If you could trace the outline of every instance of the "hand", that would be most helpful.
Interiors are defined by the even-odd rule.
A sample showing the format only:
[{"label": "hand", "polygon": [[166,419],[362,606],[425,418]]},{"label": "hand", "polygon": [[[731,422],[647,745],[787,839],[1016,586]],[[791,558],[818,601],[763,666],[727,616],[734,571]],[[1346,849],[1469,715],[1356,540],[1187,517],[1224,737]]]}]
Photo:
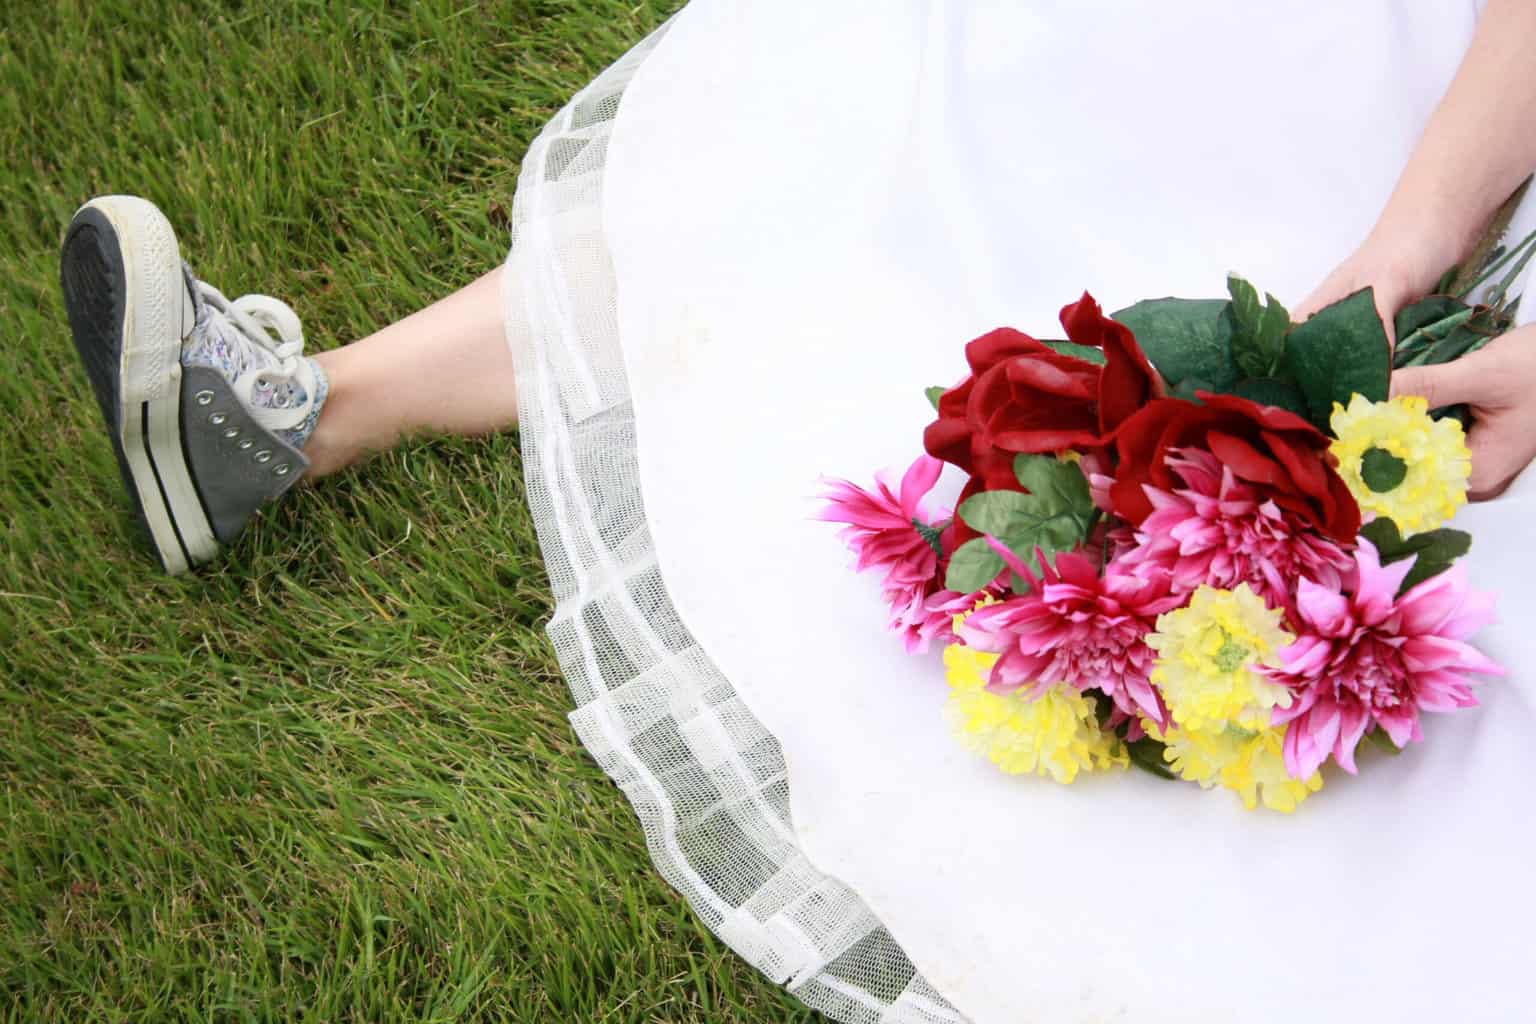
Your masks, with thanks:
[{"label": "hand", "polygon": [[1474,419],[1468,439],[1472,462],[1469,496],[1474,500],[1487,500],[1501,494],[1521,471],[1536,457],[1536,324],[1511,331],[1473,354],[1446,364],[1402,369],[1392,375],[1392,394],[1427,397],[1431,409],[1464,402],[1471,407]]},{"label": "hand", "polygon": [[1299,324],[1321,309],[1367,287],[1373,287],[1375,301],[1390,343],[1395,345],[1394,318],[1403,307],[1430,293],[1444,271],[1455,262],[1456,257],[1445,252],[1450,246],[1427,244],[1425,236],[1411,237],[1404,233],[1378,228],[1367,241],[1334,270],[1292,313],[1292,319]]}]

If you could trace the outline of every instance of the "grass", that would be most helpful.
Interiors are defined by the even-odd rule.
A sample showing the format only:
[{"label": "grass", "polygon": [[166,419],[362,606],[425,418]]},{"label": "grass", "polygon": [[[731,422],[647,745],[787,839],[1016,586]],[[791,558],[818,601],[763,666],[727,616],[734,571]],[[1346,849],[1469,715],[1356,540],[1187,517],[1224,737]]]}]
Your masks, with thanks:
[{"label": "grass", "polygon": [[74,207],[96,192],[146,193],[166,209],[199,273],[228,290],[278,293],[302,314],[313,346],[342,344],[471,280],[505,256],[505,220],[523,147],[572,92],[669,14],[672,0],[425,0],[421,2],[9,0],[0,18],[0,552],[0,1021],[482,1020],[592,1022],[812,1021],[815,1017],[733,958],[653,872],[629,806],[584,754],[565,720],[569,699],[540,627],[550,611],[513,438],[415,443],[274,507],[216,568],[191,578],[163,578],[137,534],[69,340],[57,286],[56,247]]}]

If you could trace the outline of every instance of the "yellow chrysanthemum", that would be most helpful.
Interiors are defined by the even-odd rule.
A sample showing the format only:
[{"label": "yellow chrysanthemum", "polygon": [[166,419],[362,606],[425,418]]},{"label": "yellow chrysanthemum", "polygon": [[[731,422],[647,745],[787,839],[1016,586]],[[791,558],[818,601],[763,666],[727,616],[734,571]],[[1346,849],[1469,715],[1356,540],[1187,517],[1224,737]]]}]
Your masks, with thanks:
[{"label": "yellow chrysanthemum", "polygon": [[1335,402],[1330,424],[1336,439],[1330,448],[1339,461],[1339,473],[1363,510],[1394,519],[1404,535],[1434,530],[1452,518],[1466,500],[1471,463],[1463,429],[1454,418],[1431,419],[1425,398],[1414,396],[1396,397],[1384,402],[1372,402],[1355,393],[1347,408]]},{"label": "yellow chrysanthemum", "polygon": [[1061,783],[1071,783],[1080,772],[1127,767],[1128,759],[1120,740],[1099,726],[1093,702],[1076,690],[1059,684],[1033,698],[992,693],[985,688],[997,655],[974,650],[958,643],[945,648],[943,658],[952,691],[944,712],[962,745],[985,756],[1005,773],[1046,775]]},{"label": "yellow chrysanthemum", "polygon": [[1158,654],[1150,679],[1162,691],[1174,721],[1182,728],[1217,733],[1232,725],[1255,730],[1267,726],[1274,706],[1289,706],[1291,697],[1285,688],[1269,681],[1254,669],[1270,660],[1294,638],[1281,627],[1281,612],[1270,608],[1245,583],[1232,590],[1199,586],[1186,607],[1162,615],[1145,643]]},{"label": "yellow chrysanthemum", "polygon": [[1322,773],[1316,773],[1305,782],[1294,779],[1287,772],[1283,755],[1284,727],[1267,727],[1256,731],[1232,728],[1213,733],[1176,729],[1165,737],[1165,758],[1181,777],[1209,789],[1219,785],[1238,793],[1249,810],[1255,809],[1260,802],[1267,808],[1289,814],[1308,796],[1322,788]]}]

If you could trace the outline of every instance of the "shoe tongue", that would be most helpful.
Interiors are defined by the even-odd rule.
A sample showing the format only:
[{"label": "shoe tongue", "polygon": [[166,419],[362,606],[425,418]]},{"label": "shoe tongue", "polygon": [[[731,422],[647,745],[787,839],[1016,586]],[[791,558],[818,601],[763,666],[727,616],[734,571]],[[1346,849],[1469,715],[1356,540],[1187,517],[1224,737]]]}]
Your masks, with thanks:
[{"label": "shoe tongue", "polygon": [[261,370],[276,366],[280,362],[269,349],[247,336],[221,311],[210,305],[205,298],[190,267],[184,264],[183,271],[186,281],[187,292],[192,298],[195,324],[183,343],[183,360],[219,369],[232,381],[252,370]]}]

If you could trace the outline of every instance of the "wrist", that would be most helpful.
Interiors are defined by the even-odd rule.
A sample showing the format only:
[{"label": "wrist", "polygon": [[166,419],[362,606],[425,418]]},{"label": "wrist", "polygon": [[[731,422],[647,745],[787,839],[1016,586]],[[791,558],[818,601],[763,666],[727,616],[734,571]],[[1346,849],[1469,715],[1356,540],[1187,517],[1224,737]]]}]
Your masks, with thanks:
[{"label": "wrist", "polygon": [[1485,223],[1483,216],[1465,217],[1465,210],[1436,209],[1440,204],[1401,205],[1395,202],[1389,203],[1360,249],[1370,255],[1369,260],[1397,281],[1407,298],[1416,298],[1430,292],[1445,272],[1458,265],[1473,247]]}]

